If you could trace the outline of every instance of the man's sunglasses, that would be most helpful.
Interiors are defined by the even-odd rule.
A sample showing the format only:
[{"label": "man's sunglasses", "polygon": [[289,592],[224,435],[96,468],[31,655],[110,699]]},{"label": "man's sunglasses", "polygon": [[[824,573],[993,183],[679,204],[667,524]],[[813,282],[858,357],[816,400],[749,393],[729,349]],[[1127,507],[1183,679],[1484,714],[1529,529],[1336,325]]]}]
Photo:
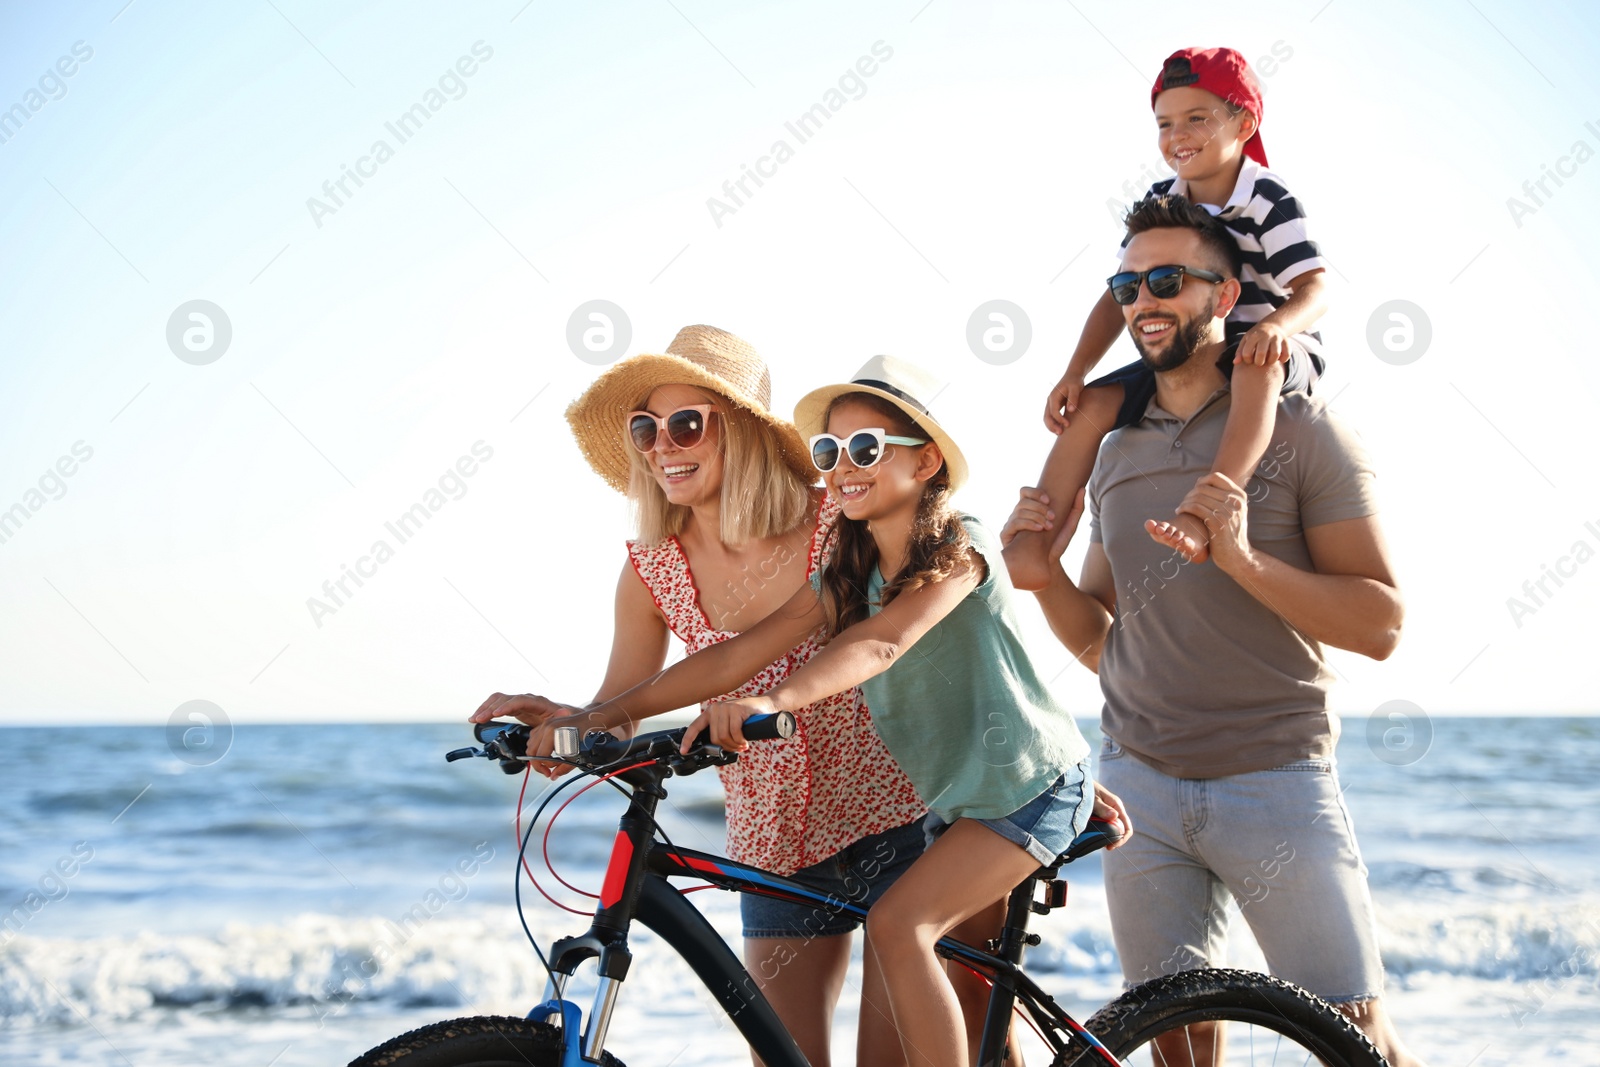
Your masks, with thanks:
[{"label": "man's sunglasses", "polygon": [[1214,284],[1226,281],[1225,276],[1211,271],[1178,265],[1165,265],[1138,272],[1121,272],[1106,280],[1113,300],[1119,305],[1131,305],[1137,300],[1141,283],[1147,283],[1152,295],[1160,299],[1170,299],[1177,296],[1187,275]]},{"label": "man's sunglasses", "polygon": [[825,473],[835,469],[842,454],[847,456],[856,468],[870,468],[883,459],[886,443],[909,446],[929,443],[926,439],[888,435],[883,428],[869,428],[856,431],[847,440],[828,433],[817,434],[810,439],[811,460],[818,471]]},{"label": "man's sunglasses", "polygon": [[630,439],[634,447],[642,453],[650,453],[655,449],[660,431],[664,431],[669,441],[677,447],[685,449],[694,447],[704,440],[709,415],[716,409],[711,403],[687,406],[672,412],[665,419],[647,411],[634,411],[627,416],[627,425]]}]

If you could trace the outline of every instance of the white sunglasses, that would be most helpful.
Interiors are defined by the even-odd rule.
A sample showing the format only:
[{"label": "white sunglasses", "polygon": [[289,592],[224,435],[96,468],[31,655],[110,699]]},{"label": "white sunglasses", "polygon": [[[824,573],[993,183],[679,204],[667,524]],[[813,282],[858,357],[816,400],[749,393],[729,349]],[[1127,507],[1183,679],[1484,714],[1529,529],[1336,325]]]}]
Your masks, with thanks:
[{"label": "white sunglasses", "polygon": [[884,428],[865,428],[852,433],[847,440],[828,433],[817,434],[810,438],[810,449],[812,461],[817,470],[824,473],[832,471],[838,464],[841,455],[847,455],[856,468],[868,468],[874,466],[883,458],[886,444],[911,446],[929,443],[926,439],[888,435]]}]

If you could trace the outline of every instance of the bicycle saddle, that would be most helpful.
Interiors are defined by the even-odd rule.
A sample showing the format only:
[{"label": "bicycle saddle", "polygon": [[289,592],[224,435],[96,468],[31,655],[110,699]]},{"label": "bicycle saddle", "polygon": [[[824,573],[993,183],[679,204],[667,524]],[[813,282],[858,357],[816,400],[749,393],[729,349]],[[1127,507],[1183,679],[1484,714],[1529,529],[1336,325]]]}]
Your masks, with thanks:
[{"label": "bicycle saddle", "polygon": [[1058,857],[1057,864],[1067,863],[1095,851],[1112,845],[1120,841],[1124,835],[1121,824],[1091,818],[1085,830],[1076,837],[1067,850]]}]

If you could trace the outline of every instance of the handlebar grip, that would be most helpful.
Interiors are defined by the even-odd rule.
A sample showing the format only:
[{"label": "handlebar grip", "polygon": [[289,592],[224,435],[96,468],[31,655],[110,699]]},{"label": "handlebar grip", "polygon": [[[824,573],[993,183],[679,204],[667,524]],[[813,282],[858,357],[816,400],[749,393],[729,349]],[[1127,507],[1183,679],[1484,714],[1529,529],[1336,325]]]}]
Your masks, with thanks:
[{"label": "handlebar grip", "polygon": [[797,728],[795,716],[789,711],[781,711],[772,714],[752,716],[744,721],[741,728],[744,737],[749,741],[786,739],[794,735]]},{"label": "handlebar grip", "polygon": [[[769,715],[750,715],[738,729],[747,741],[781,741],[786,737],[795,737],[795,721],[794,712],[774,712]],[[709,730],[704,729],[694,736],[694,740],[690,747],[695,745],[710,744]]]}]

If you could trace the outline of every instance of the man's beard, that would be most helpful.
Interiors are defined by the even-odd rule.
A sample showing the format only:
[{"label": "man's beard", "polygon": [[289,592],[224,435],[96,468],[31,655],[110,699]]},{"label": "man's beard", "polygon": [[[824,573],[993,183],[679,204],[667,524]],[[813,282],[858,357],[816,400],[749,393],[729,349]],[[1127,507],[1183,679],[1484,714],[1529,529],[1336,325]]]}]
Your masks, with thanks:
[{"label": "man's beard", "polygon": [[1194,356],[1203,343],[1208,326],[1214,316],[1215,302],[1214,297],[1207,305],[1204,311],[1186,322],[1180,322],[1172,329],[1170,340],[1163,342],[1161,348],[1153,350],[1147,346],[1138,330],[1139,322],[1130,326],[1130,333],[1144,365],[1155,372],[1168,372],[1182,367]]}]

